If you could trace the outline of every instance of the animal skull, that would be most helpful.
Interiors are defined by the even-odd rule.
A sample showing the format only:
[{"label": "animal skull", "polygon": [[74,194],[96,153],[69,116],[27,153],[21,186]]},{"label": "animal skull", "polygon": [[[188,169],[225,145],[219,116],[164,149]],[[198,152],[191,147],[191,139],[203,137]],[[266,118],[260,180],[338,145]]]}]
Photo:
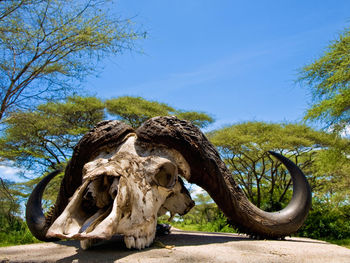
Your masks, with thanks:
[{"label": "animal skull", "polygon": [[296,232],[304,222],[311,206],[311,189],[303,172],[289,159],[275,152],[268,152],[283,163],[290,173],[293,183],[293,195],[288,205],[278,212],[266,212],[253,205],[248,199],[235,181],[231,171],[227,168],[216,149],[199,129],[190,122],[171,117],[164,116],[150,119],[136,129],[118,121],[104,121],[99,123],[81,139],[74,149],[72,157],[66,168],[56,202],[48,214],[44,215],[41,203],[43,193],[47,184],[59,171],[48,174],[36,186],[30,196],[26,208],[26,219],[28,227],[35,237],[43,241],[52,241],[58,238],[73,238],[81,240],[82,248],[87,248],[93,244],[96,239],[107,239],[117,234],[123,235],[127,247],[140,249],[151,244],[155,236],[157,216],[169,211],[173,215],[186,213],[194,204],[181,178],[185,178],[188,182],[196,184],[206,190],[232,224],[241,231],[262,238],[280,238]]},{"label": "animal skull", "polygon": [[179,153],[162,147],[150,148],[135,144],[136,135],[132,134],[127,137],[122,145],[116,149],[105,149],[89,162],[84,165],[83,172],[83,183],[76,191],[61,215],[56,219],[47,232],[47,237],[69,238],[80,239],[82,248],[86,249],[93,244],[95,239],[108,239],[117,234],[124,235],[124,241],[127,247],[141,249],[149,246],[154,240],[156,229],[157,217],[169,210],[172,215],[176,213],[181,215],[186,213],[192,208],[194,204],[179,175],[188,176],[189,172],[188,164]]}]

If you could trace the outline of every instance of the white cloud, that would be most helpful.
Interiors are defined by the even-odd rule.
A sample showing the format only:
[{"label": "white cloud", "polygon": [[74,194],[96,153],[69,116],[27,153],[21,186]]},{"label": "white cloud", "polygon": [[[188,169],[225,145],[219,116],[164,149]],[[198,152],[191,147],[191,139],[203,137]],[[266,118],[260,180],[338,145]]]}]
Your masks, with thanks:
[{"label": "white cloud", "polygon": [[196,185],[193,185],[192,190],[192,191],[191,195],[195,196],[199,194],[207,193],[205,190],[200,187]]},{"label": "white cloud", "polygon": [[178,72],[170,73],[161,79],[151,81],[128,87],[126,92],[133,94],[140,94],[154,92],[158,94],[161,93],[167,93],[170,91],[180,91],[194,86],[203,83],[228,75],[232,76],[234,74],[238,75],[240,71],[244,70],[244,65],[246,66],[250,64],[252,60],[270,53],[273,52],[273,48],[264,48],[257,51],[249,49],[237,52],[227,55],[209,63],[196,68],[191,71],[185,72]]},{"label": "white cloud", "polygon": [[22,181],[19,175],[19,174],[21,171],[20,169],[13,167],[8,166],[0,165],[0,176],[3,180],[4,179],[17,182]]},{"label": "white cloud", "polygon": [[345,138],[350,138],[350,125],[349,125],[346,127],[345,128],[341,133],[340,135]]},{"label": "white cloud", "polygon": [[198,186],[199,185],[189,183],[185,181],[185,186],[191,194],[191,196],[193,199],[196,195],[204,193],[208,193],[205,190]]}]

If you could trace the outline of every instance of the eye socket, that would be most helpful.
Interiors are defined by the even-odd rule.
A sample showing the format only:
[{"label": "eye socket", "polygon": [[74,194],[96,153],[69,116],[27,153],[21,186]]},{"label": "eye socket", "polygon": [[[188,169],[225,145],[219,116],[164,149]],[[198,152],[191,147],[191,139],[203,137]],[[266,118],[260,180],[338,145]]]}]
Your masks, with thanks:
[{"label": "eye socket", "polygon": [[162,164],[155,176],[155,180],[157,185],[167,188],[171,188],[175,185],[177,177],[177,168],[173,163],[169,162],[169,163]]}]

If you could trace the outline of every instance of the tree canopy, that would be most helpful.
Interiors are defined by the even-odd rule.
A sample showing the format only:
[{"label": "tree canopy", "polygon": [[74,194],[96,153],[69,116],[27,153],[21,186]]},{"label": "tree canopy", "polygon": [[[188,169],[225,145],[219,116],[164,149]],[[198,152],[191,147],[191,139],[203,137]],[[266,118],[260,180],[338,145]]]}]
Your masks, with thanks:
[{"label": "tree canopy", "polygon": [[[75,96],[69,97],[64,101],[60,102],[50,102],[38,105],[35,109],[31,110],[19,111],[11,113],[4,123],[6,125],[3,134],[0,138],[0,156],[1,160],[12,161],[14,165],[29,170],[43,172],[51,169],[55,169],[65,165],[70,158],[75,145],[83,135],[99,122],[105,119],[105,107],[112,116],[112,118],[116,118],[137,127],[149,118],[162,115],[178,112],[166,104],[153,101],[148,101],[138,97],[122,97],[115,99],[107,100],[106,103],[95,97],[85,97]],[[213,121],[211,117],[203,113],[181,111],[179,115],[201,125]]]},{"label": "tree canopy", "polygon": [[31,170],[46,171],[47,168],[56,169],[61,165],[65,165],[71,155],[73,148],[80,138],[98,122],[104,119],[104,103],[95,97],[80,97],[76,96],[67,98],[66,102],[51,102],[39,105],[35,110],[13,112],[6,120],[7,127],[4,131],[4,135],[0,138],[0,155],[3,160],[12,160],[14,165]]},{"label": "tree canopy", "polygon": [[350,28],[347,28],[338,38],[329,45],[323,55],[312,63],[304,67],[300,74],[300,81],[310,89],[313,99],[313,103],[306,113],[305,119],[308,120],[325,122],[328,126],[332,126],[337,129],[343,129],[350,124]]},{"label": "tree canopy", "polygon": [[[38,105],[36,109],[12,112],[4,123],[6,126],[0,139],[0,161],[6,162],[11,161],[10,164],[32,172],[36,172],[37,176],[31,180],[23,184],[22,192],[26,192],[30,189],[40,180],[42,175],[53,170],[65,167],[73,152],[74,147],[83,135],[87,132],[99,122],[105,119],[105,112],[106,106],[112,117],[126,122],[136,128],[149,118],[161,115],[167,115],[171,112],[176,112],[173,108],[165,104],[153,101],[148,101],[142,98],[122,97],[104,102],[96,97],[85,97],[75,96],[59,102],[50,102]],[[202,125],[213,120],[208,115],[198,112],[177,111],[195,123]],[[52,201],[54,200],[62,175],[58,175],[48,187],[44,199]]]},{"label": "tree canopy", "polygon": [[[318,177],[321,173],[315,174],[318,168],[316,161],[319,156],[330,148],[338,144],[340,139],[333,135],[323,132],[314,130],[304,125],[296,124],[282,124],[258,122],[246,122],[231,126],[209,133],[209,138],[218,148],[232,174],[244,191],[250,200],[259,207],[268,210],[278,210],[286,204],[291,196],[291,192],[289,186],[292,184],[291,179],[286,169],[278,162],[268,154],[269,149],[286,156],[296,163],[304,172],[308,178],[314,191],[319,189],[321,182]],[[328,181],[335,174],[322,174]]]},{"label": "tree canopy", "polygon": [[83,0],[79,1],[71,0],[62,1],[50,0],[15,0],[13,1],[0,1],[0,113],[0,120],[11,110],[19,107],[30,106],[35,102],[43,103],[42,99],[63,98],[68,94],[72,94],[72,90],[77,86],[77,80],[81,80],[88,74],[96,70],[96,62],[108,54],[113,54],[132,49],[135,40],[144,36],[144,33],[135,31],[130,20],[118,20],[108,12],[109,0]]},{"label": "tree canopy", "polygon": [[154,101],[150,101],[140,97],[125,96],[112,99],[106,100],[106,106],[108,113],[127,123],[135,128],[139,127],[143,122],[153,117],[160,116],[167,116],[174,115],[181,119],[185,119],[192,122],[199,127],[203,128],[214,122],[214,119],[207,114],[202,112],[178,110],[172,107],[167,104]]}]

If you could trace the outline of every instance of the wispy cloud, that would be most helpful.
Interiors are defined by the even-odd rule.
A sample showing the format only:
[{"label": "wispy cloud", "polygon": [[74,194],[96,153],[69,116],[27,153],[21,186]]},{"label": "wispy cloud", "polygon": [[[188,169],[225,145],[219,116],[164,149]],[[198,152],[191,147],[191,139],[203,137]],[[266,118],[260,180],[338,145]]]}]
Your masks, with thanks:
[{"label": "wispy cloud", "polygon": [[243,65],[247,65],[251,60],[268,54],[268,53],[273,51],[269,48],[256,51],[251,50],[247,50],[243,52],[238,52],[212,62],[194,69],[194,70],[187,72],[177,72],[171,73],[161,79],[156,80],[128,87],[127,90],[135,94],[139,94],[151,92],[157,92],[157,93],[173,91],[178,91],[217,79],[226,75],[238,74],[243,69]]},{"label": "wispy cloud", "polygon": [[264,42],[254,43],[250,46],[243,48],[200,66],[189,71],[169,73],[161,78],[130,86],[121,91],[130,95],[137,94],[137,95],[154,93],[161,94],[166,94],[173,91],[181,91],[185,89],[192,88],[201,84],[216,80],[226,76],[233,76],[242,74],[243,71],[247,70],[262,58],[269,64],[269,56],[271,55],[283,57],[293,55],[288,52],[293,52],[297,46],[302,45],[310,38],[322,29],[318,28],[312,30],[301,32],[294,35],[290,35],[277,39],[270,39]]},{"label": "wispy cloud", "polygon": [[350,125],[347,126],[342,130],[341,135],[343,138],[350,138]]},{"label": "wispy cloud", "polygon": [[4,179],[17,182],[21,181],[20,177],[18,176],[21,171],[20,169],[8,166],[0,165],[0,174],[2,179]]}]

